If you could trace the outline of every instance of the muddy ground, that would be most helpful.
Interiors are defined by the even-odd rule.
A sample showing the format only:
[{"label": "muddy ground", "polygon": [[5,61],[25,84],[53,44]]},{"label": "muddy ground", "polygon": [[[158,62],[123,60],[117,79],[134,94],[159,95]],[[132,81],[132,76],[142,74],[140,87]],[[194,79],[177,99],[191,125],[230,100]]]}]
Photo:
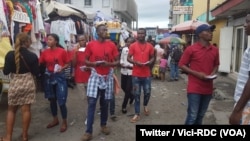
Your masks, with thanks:
[{"label": "muddy ground", "polygon": [[[116,109],[117,121],[112,121],[109,117],[108,126],[111,130],[111,134],[106,136],[101,133],[99,124],[100,124],[99,114],[96,112],[94,127],[93,137],[92,141],[134,141],[136,136],[135,131],[135,124],[144,124],[151,125],[155,124],[168,125],[183,124],[185,119],[187,106],[186,95],[186,86],[187,80],[185,74],[182,74],[179,81],[169,82],[165,81],[163,82],[158,79],[152,79],[152,95],[149,103],[150,115],[146,116],[142,115],[140,121],[136,123],[130,123],[130,119],[134,113],[133,105],[128,106],[128,111],[126,115],[121,112],[121,105],[124,96],[122,90],[116,98]],[[57,126],[51,129],[46,129],[46,125],[52,120],[52,115],[51,117],[48,101],[44,97],[42,92],[37,93],[37,102],[32,107],[32,120],[29,131],[30,137],[29,141],[79,141],[85,131],[84,119],[85,107],[82,106],[83,102],[75,92],[75,89],[69,89],[69,93],[67,105],[68,107],[68,130],[64,133],[59,132],[61,126]],[[215,125],[226,124],[228,123],[228,118],[233,106],[233,93],[235,85],[235,80],[221,74],[215,81],[216,91],[216,95],[212,100],[204,121],[204,124],[211,124]],[[7,98],[5,94],[0,103],[0,135],[3,135],[5,131],[5,120],[7,105]],[[22,129],[21,128],[21,114],[18,110],[13,137],[13,141],[19,141]]]}]

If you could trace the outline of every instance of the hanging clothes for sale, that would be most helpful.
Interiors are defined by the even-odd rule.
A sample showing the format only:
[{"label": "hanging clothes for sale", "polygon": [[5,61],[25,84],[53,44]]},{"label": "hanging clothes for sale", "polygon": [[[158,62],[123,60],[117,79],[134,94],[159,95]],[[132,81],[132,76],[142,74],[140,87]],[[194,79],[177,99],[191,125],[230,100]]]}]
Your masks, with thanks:
[{"label": "hanging clothes for sale", "polygon": [[72,35],[77,35],[75,23],[71,18],[68,18],[64,20],[63,19],[52,21],[50,27],[50,33],[54,33],[58,35],[59,37],[59,41],[60,45],[64,47],[64,48],[68,47],[66,45],[66,43],[71,41],[71,35],[74,34]]},{"label": "hanging clothes for sale", "polygon": [[6,17],[7,29],[9,30],[10,36],[10,41],[12,46],[14,46],[16,35],[21,32],[25,32],[29,34],[31,38],[32,42],[31,47],[28,49],[30,50],[39,56],[42,45],[40,41],[41,40],[40,36],[44,31],[43,19],[42,17],[39,0],[2,0],[1,2],[4,8],[0,8],[4,10],[1,14],[4,13],[5,19]]},{"label": "hanging clothes for sale", "polygon": [[7,8],[5,4],[7,3],[0,2],[0,67],[1,69],[4,65],[5,60],[5,56],[11,49],[12,51],[12,48],[10,42],[10,37],[9,39],[10,34],[8,29],[6,15],[5,17],[5,12],[7,12]]}]

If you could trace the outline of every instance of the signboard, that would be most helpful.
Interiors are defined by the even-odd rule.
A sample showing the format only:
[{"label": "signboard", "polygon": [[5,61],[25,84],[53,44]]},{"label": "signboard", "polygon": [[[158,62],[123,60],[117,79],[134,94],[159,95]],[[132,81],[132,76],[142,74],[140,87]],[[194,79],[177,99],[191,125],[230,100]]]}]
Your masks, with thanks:
[{"label": "signboard", "polygon": [[27,14],[27,13],[22,12],[15,10],[14,9],[14,13],[12,19],[17,22],[26,23],[30,23],[30,19],[28,15]]},{"label": "signboard", "polygon": [[173,6],[173,14],[192,14],[193,10],[193,6]]}]

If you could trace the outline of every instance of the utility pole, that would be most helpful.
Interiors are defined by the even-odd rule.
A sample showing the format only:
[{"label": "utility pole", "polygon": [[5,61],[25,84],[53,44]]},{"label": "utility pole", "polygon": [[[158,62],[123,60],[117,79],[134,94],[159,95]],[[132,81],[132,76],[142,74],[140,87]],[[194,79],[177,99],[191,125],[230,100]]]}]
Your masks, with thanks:
[{"label": "utility pole", "polygon": [[209,15],[210,11],[210,0],[207,0],[207,9],[206,20],[207,24],[209,21],[209,17],[210,13]]}]

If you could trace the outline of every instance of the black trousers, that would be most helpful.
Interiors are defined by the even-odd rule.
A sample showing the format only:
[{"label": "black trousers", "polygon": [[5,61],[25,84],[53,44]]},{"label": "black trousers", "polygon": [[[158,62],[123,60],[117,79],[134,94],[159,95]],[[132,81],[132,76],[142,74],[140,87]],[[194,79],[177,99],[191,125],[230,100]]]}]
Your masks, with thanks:
[{"label": "black trousers", "polygon": [[124,99],[122,105],[122,109],[125,109],[127,106],[128,100],[130,100],[130,104],[133,102],[134,98],[133,94],[132,93],[132,75],[125,75],[121,74],[121,87],[123,91],[125,94]]}]

